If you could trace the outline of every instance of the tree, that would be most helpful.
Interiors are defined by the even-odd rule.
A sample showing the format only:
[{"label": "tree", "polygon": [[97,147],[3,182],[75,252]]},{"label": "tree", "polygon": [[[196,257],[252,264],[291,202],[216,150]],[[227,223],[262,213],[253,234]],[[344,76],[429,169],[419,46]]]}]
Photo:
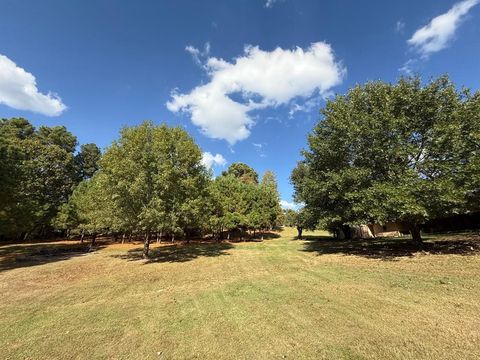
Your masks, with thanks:
[{"label": "tree", "polygon": [[78,168],[79,176],[82,179],[87,179],[92,177],[99,168],[99,163],[101,156],[101,152],[97,145],[93,143],[89,143],[81,145],[79,153],[75,156],[75,160]]},{"label": "tree", "polygon": [[303,152],[304,158],[292,173],[296,200],[306,203],[306,209],[330,228],[338,227],[347,224],[398,221],[408,224],[414,241],[421,242],[420,227],[427,219],[467,211],[470,197],[474,197],[478,190],[478,180],[480,173],[478,164],[479,150],[479,94],[471,95],[469,91],[458,91],[447,77],[441,77],[423,85],[419,78],[400,78],[397,84],[389,84],[378,81],[355,87],[347,93],[328,101],[322,112],[325,118],[318,123],[308,138],[309,149]]},{"label": "tree", "polygon": [[280,204],[280,195],[279,195],[277,183],[275,175],[272,171],[266,171],[262,178],[260,185],[263,189],[263,194],[265,205],[265,209],[266,215],[268,219],[267,224],[268,227],[273,228],[277,224],[277,220],[281,214],[282,210]]},{"label": "tree", "polygon": [[285,210],[285,225],[291,227],[296,227],[298,234],[298,239],[302,239],[303,230],[315,230],[317,227],[317,219],[314,213],[305,208],[301,208],[303,209],[297,210],[289,209]]},{"label": "tree", "polygon": [[165,125],[155,126],[150,122],[144,122],[140,126],[123,128],[120,139],[114,142],[105,152],[100,163],[100,172],[106,177],[104,190],[113,201],[114,213],[122,217],[118,224],[140,230],[145,232],[144,257],[148,257],[151,231],[165,231],[172,235],[172,242],[176,235],[183,235],[201,226],[205,216],[203,206],[207,195],[208,173],[201,163],[202,153],[191,137],[181,127],[170,128]]},{"label": "tree", "polygon": [[228,240],[230,237],[230,232],[236,229],[245,229],[249,227],[249,219],[248,214],[250,213],[252,204],[252,192],[254,188],[254,184],[244,182],[240,179],[230,174],[225,174],[216,178],[211,185],[212,200],[214,205],[210,218],[210,222],[217,230],[217,234],[226,231]]},{"label": "tree", "polygon": [[222,175],[231,175],[237,178],[246,183],[251,183],[258,184],[258,175],[256,171],[252,168],[246,164],[238,162],[231,164],[227,170],[222,173]]},{"label": "tree", "polygon": [[2,202],[0,210],[0,237],[26,238],[32,234],[45,235],[51,228],[51,222],[62,203],[66,201],[76,183],[76,178],[73,153],[76,146],[76,138],[63,127],[40,127],[37,131],[26,119],[14,118],[9,120],[3,119],[0,124],[0,153],[1,169],[0,176],[1,188],[0,195]]}]

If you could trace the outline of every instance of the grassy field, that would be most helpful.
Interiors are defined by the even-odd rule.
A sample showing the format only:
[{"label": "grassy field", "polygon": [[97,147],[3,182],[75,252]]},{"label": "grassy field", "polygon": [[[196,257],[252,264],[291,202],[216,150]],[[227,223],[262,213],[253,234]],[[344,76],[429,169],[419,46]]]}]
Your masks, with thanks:
[{"label": "grassy field", "polygon": [[90,359],[94,358],[125,359],[460,359],[480,359],[480,254],[478,237],[465,235],[430,239],[422,251],[410,247],[405,239],[343,242],[330,239],[322,233],[308,233],[304,241],[295,240],[293,229],[287,229],[278,236],[259,242],[154,246],[152,261],[140,260],[140,245],[105,244],[94,252],[85,254],[77,243],[60,242],[0,246],[0,357],[8,359]]}]

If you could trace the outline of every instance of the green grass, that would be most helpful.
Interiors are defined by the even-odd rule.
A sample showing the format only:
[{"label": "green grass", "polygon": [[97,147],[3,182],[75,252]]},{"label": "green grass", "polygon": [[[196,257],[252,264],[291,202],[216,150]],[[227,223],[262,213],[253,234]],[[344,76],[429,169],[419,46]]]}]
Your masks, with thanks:
[{"label": "green grass", "polygon": [[325,233],[307,233],[304,241],[295,240],[293,229],[287,229],[278,237],[259,242],[177,245],[168,245],[153,249],[152,259],[147,262],[140,259],[140,245],[104,245],[96,252],[85,254],[76,243],[44,243],[0,246],[0,357],[8,359],[102,358],[117,359],[375,359],[478,359],[480,355],[480,266],[479,238],[475,236],[437,237],[430,239],[422,251],[411,247],[406,239],[341,242],[327,238]]}]

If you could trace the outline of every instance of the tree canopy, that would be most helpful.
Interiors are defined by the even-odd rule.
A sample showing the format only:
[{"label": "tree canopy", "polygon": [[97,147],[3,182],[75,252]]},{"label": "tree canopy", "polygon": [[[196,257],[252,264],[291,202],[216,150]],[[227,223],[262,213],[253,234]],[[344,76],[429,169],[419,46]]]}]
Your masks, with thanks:
[{"label": "tree canopy", "polygon": [[228,171],[212,180],[210,172],[201,164],[202,152],[189,135],[180,127],[157,126],[150,122],[145,122],[139,126],[123,128],[119,139],[106,149],[100,160],[98,169],[91,178],[86,177],[75,190],[68,202],[62,206],[55,224],[62,229],[75,229],[94,235],[99,232],[122,233],[144,233],[144,257],[148,256],[150,239],[154,232],[158,236],[183,237],[187,239],[192,235],[212,234],[217,239],[236,230],[241,232],[274,227],[279,211],[279,197],[274,173],[267,172],[262,179],[262,183],[258,184],[256,172],[246,164],[232,165]]},{"label": "tree canopy", "polygon": [[227,170],[223,172],[223,175],[231,175],[237,178],[246,183],[253,183],[258,184],[258,174],[253,168],[246,164],[238,162],[235,163],[231,164]]},{"label": "tree canopy", "polygon": [[401,222],[408,224],[415,240],[420,241],[420,226],[428,219],[467,211],[478,205],[480,169],[479,165],[480,147],[480,93],[473,94],[466,89],[459,91],[447,77],[440,77],[425,84],[417,77],[401,78],[395,85],[378,81],[355,87],[345,95],[339,95],[329,101],[322,110],[323,118],[308,137],[309,148],[303,152],[303,159],[291,173],[297,201],[306,203],[306,207],[326,228],[335,228],[347,224]]}]

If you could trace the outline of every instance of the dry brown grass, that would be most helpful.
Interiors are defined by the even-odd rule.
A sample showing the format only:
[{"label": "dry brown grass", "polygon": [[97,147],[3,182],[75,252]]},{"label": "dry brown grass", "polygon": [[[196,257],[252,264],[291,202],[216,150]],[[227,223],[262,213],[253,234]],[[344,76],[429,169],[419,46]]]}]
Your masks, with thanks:
[{"label": "dry brown grass", "polygon": [[108,244],[101,241],[97,252],[85,253],[71,242],[0,246],[0,348],[5,359],[97,358],[128,359],[175,359],[179,358],[222,359],[342,358],[347,359],[474,359],[480,358],[480,257],[478,236],[463,235],[431,239],[423,250],[408,247],[403,239],[348,243],[338,242],[310,233],[305,241],[294,240],[294,230],[286,229],[280,238],[258,242],[153,246],[153,258],[147,262],[140,259],[140,244]]}]

